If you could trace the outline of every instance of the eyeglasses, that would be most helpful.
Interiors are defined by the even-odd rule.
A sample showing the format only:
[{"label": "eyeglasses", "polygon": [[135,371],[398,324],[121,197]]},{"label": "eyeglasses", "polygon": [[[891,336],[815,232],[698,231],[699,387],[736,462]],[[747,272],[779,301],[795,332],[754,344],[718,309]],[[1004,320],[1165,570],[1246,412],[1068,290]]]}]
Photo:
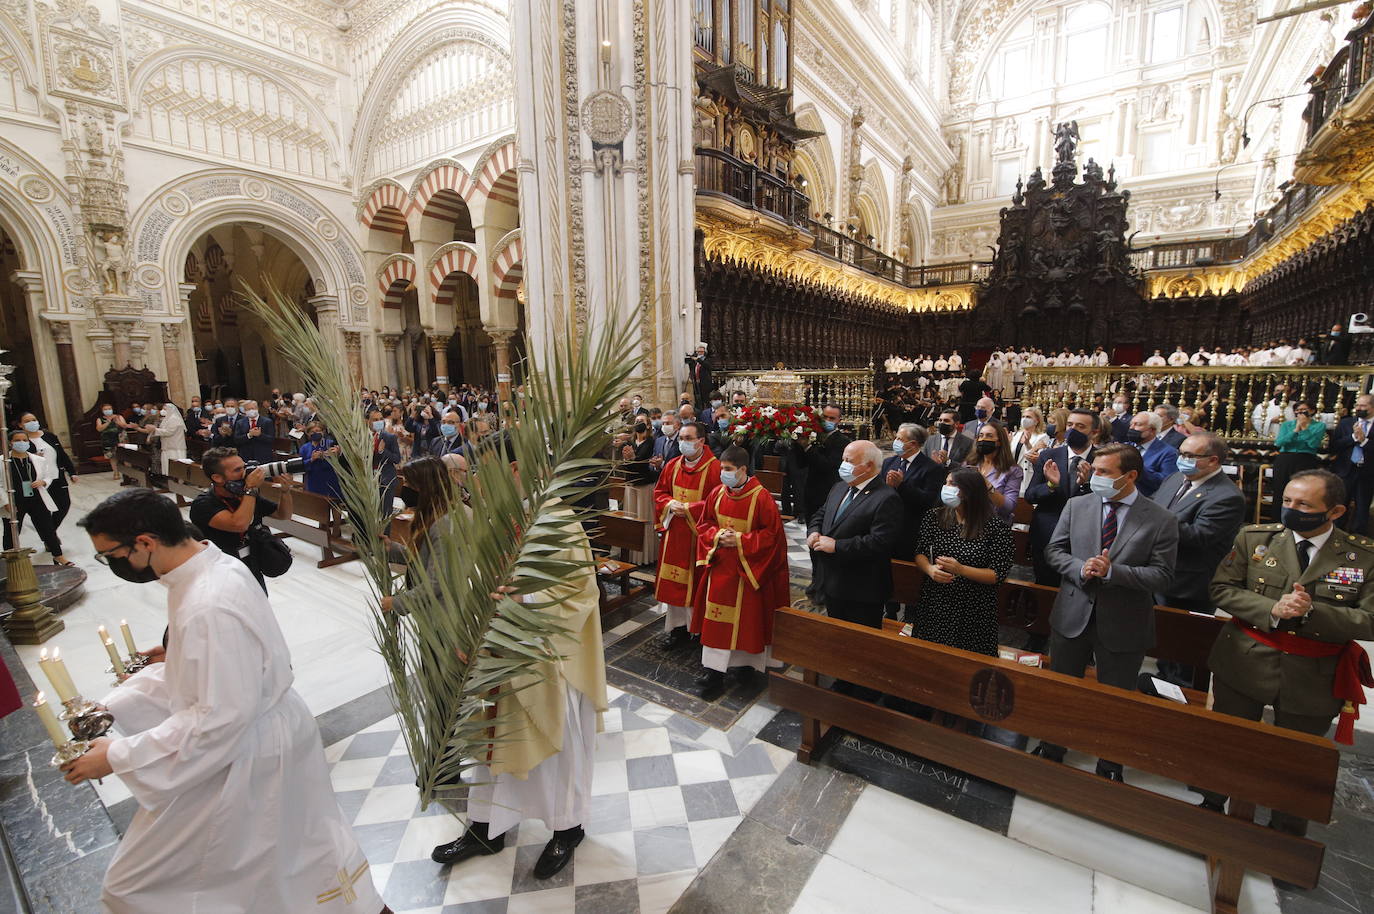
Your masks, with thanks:
[{"label": "eyeglasses", "polygon": [[1199,453],[1191,453],[1180,450],[1178,456],[1196,459],[1206,459],[1214,455]]},{"label": "eyeglasses", "polygon": [[[102,552],[96,552],[94,556],[97,562],[103,565],[108,566],[112,557],[112,553],[120,549],[132,549],[134,543],[133,542],[123,543],[109,550]],[[127,556],[119,556],[122,558],[127,558]]]}]

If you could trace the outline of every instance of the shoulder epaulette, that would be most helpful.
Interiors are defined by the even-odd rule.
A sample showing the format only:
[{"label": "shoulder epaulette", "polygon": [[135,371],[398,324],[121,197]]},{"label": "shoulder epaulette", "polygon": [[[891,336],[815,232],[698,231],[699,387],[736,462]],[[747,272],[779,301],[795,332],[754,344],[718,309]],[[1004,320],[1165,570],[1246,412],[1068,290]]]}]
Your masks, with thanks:
[{"label": "shoulder epaulette", "polygon": [[1278,532],[1284,529],[1283,523],[1268,523],[1266,524],[1254,524],[1242,526],[1241,533],[1256,532]]},{"label": "shoulder epaulette", "polygon": [[1351,534],[1348,533],[1343,536],[1348,545],[1358,546],[1367,550],[1374,551],[1374,541],[1362,535]]}]

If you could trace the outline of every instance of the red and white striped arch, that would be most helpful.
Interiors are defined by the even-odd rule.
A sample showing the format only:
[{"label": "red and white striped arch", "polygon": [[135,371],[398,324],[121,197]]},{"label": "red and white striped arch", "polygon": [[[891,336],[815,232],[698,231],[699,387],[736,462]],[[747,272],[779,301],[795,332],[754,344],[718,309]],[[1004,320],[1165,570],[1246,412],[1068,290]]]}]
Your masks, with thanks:
[{"label": "red and white striped arch", "polygon": [[431,288],[435,290],[434,296],[436,304],[446,304],[451,303],[456,284],[451,278],[455,274],[466,275],[476,280],[477,276],[478,260],[476,253],[466,245],[455,245],[442,253],[434,262],[429,275]]},{"label": "red and white striped arch", "polygon": [[397,183],[389,181],[380,184],[372,191],[361,211],[360,217],[363,224],[372,229],[400,235],[404,233],[407,227],[406,216],[411,207],[411,200],[406,190]]},{"label": "red and white striped arch", "polygon": [[516,170],[517,156],[515,141],[511,138],[487,155],[483,166],[477,179],[477,187],[487,198],[513,206],[518,204],[518,186]]},{"label": "red and white striped arch", "polygon": [[498,253],[494,259],[492,271],[497,289],[496,293],[497,297],[508,298],[516,297],[517,287],[523,276],[524,262],[523,237],[517,233]]},{"label": "red and white striped arch", "polygon": [[414,205],[417,210],[425,215],[453,221],[461,215],[457,210],[457,205],[450,195],[440,192],[449,191],[457,195],[464,203],[470,205],[477,192],[476,184],[466,170],[456,163],[444,162],[434,167],[422,177],[413,190]]},{"label": "red and white striped arch", "polygon": [[401,308],[401,297],[406,290],[416,282],[417,270],[414,260],[405,255],[394,255],[385,262],[378,274],[378,288],[384,307],[391,308]]}]

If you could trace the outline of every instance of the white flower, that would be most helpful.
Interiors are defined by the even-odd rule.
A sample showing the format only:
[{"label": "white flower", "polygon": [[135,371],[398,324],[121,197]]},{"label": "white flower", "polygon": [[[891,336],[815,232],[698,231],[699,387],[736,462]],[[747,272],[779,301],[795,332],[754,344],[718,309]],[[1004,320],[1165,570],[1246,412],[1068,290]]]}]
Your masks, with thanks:
[{"label": "white flower", "polygon": [[798,425],[793,430],[793,434],[796,436],[801,436],[805,430],[802,426]]},{"label": "white flower", "polygon": [[742,432],[748,430],[750,427],[750,423],[746,422],[738,426],[738,431]]},{"label": "white flower", "polygon": [[760,409],[760,415],[764,417],[771,417],[776,414],[777,410],[771,406],[765,406]]}]

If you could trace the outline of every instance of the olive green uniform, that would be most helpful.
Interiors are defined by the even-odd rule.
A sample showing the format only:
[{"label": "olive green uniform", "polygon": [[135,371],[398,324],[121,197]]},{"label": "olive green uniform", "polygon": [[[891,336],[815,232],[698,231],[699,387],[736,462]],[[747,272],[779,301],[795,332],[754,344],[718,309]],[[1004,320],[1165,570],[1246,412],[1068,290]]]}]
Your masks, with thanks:
[{"label": "olive green uniform", "polygon": [[[1349,641],[1374,639],[1374,541],[1333,528],[1325,544],[1311,556],[1306,570],[1300,568],[1295,536],[1280,523],[1244,526],[1213,578],[1209,593],[1218,608],[1262,631],[1286,631],[1314,641],[1343,644]],[[1343,703],[1331,695],[1338,657],[1305,657],[1283,652],[1258,641],[1235,624],[1227,624],[1218,636],[1210,655],[1215,711],[1258,721],[1266,705],[1273,705],[1275,725],[1320,736],[1326,733]],[[1300,584],[1312,599],[1311,610],[1303,617],[1273,622],[1272,609],[1281,596],[1292,591],[1294,584]],[[1275,812],[1272,824],[1288,832],[1305,833],[1306,821]]]}]

